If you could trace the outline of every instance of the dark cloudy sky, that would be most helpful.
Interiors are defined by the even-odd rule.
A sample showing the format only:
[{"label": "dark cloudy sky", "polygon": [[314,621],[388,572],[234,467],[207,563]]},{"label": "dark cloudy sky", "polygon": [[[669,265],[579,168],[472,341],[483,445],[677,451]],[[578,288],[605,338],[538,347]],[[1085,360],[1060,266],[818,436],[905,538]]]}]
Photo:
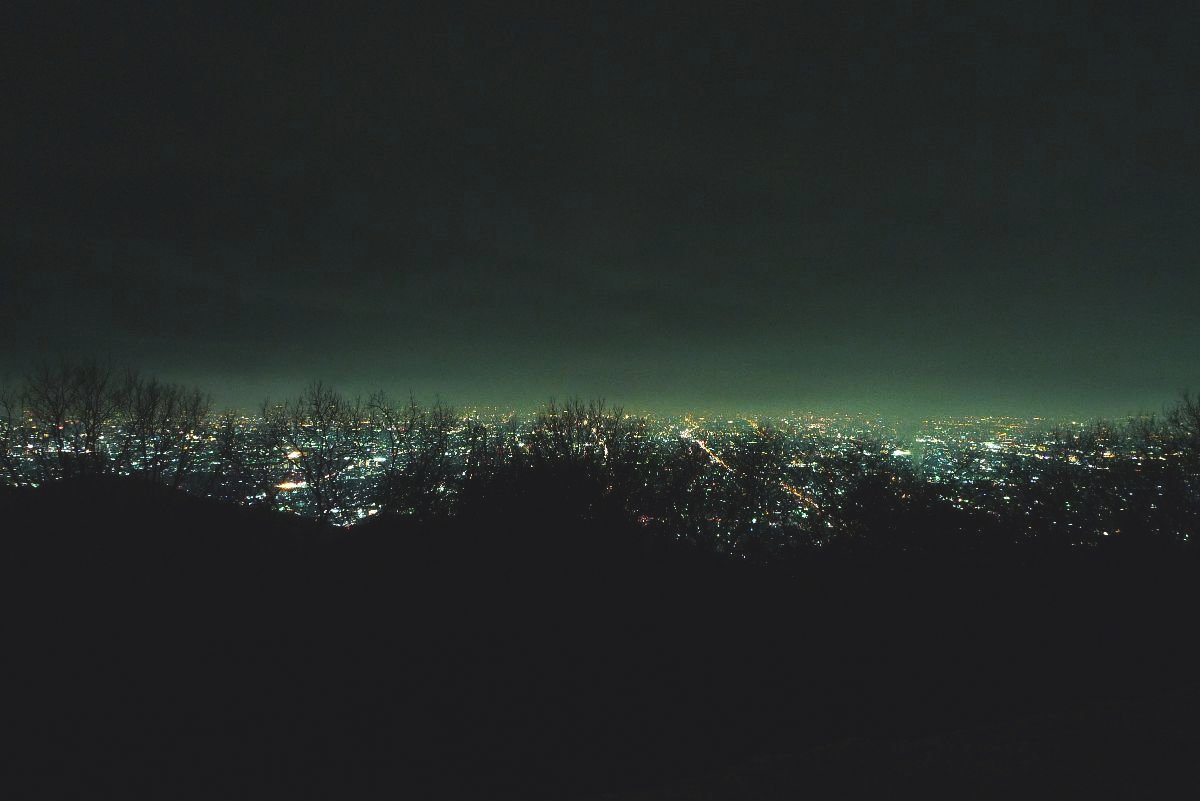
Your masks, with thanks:
[{"label": "dark cloudy sky", "polygon": [[377,16],[303,15],[291,4],[280,15],[163,3],[54,13],[37,4],[10,14],[6,47],[0,369],[16,370],[42,356],[86,350],[208,387],[224,403],[252,403],[322,377],[355,392],[379,386],[467,403],[529,404],[551,396],[600,395],[634,408],[853,408],[901,413],[970,412],[1117,414],[1160,407],[1184,388],[1200,389],[1197,4],[943,3],[728,4],[723,12],[681,4],[565,3],[534,10],[516,4],[438,5],[408,14],[387,3]]}]

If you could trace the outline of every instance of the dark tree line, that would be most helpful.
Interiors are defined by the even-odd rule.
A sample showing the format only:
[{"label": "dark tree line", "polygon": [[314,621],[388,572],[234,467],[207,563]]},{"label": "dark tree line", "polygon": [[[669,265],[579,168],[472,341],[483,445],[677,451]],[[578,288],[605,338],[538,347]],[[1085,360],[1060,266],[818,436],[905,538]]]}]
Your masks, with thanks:
[{"label": "dark tree line", "polygon": [[33,369],[20,380],[0,386],[0,473],[7,484],[27,484],[104,474],[130,476],[235,502],[297,511],[326,523],[349,525],[369,514],[405,518],[420,526],[459,519],[483,522],[497,516],[610,522],[730,554],[766,559],[809,549],[908,549],[966,547],[985,539],[1086,546],[1114,540],[1192,542],[1200,529],[1200,401],[1189,395],[1159,417],[1055,433],[1039,460],[1010,457],[1003,503],[994,488],[975,487],[979,502],[972,508],[953,503],[944,487],[924,480],[910,467],[890,458],[880,442],[867,439],[830,450],[818,439],[794,436],[765,422],[720,443],[720,454],[701,439],[661,436],[647,419],[597,401],[550,402],[530,420],[484,421],[460,415],[444,403],[398,402],[381,391],[362,403],[318,381],[284,403],[265,402],[255,415],[215,414],[204,392],[95,362],[62,362]]},{"label": "dark tree line", "polygon": [[0,464],[9,483],[20,484],[107,474],[134,475],[180,488],[197,469],[196,460],[210,426],[211,402],[206,393],[96,361],[62,362],[41,364],[18,381],[0,387]]},{"label": "dark tree line", "polygon": [[1010,471],[1021,479],[1016,483],[1015,512],[1009,525],[1024,531],[1027,537],[1067,543],[1098,544],[1107,538],[1130,538],[1161,543],[1192,540],[1200,534],[1200,402],[1186,394],[1162,416],[1137,419],[1121,426],[1101,422],[1081,431],[1057,431],[1043,461],[1014,464]]},{"label": "dark tree line", "polygon": [[371,424],[381,435],[383,449],[382,476],[377,494],[378,506],[386,512],[396,514],[411,514],[421,521],[439,519],[449,514],[461,489],[459,479],[465,471],[466,464],[460,465],[452,455],[452,435],[457,425],[455,411],[439,401],[428,408],[423,407],[411,396],[407,403],[397,404],[384,392],[373,395],[368,406]]}]

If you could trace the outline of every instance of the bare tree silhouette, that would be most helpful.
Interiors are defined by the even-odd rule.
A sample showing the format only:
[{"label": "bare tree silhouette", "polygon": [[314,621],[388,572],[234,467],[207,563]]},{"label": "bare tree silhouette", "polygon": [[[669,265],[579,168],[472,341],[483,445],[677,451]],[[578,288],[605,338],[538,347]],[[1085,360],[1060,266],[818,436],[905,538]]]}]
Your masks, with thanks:
[{"label": "bare tree silhouette", "polygon": [[139,475],[154,481],[168,483],[175,488],[181,487],[192,471],[197,453],[203,440],[211,409],[210,398],[197,388],[189,389],[153,378],[145,378],[130,370],[126,375],[119,392],[121,417],[120,442],[116,457],[120,472]]},{"label": "bare tree silhouette", "polygon": [[609,408],[603,400],[584,401],[572,398],[562,405],[552,400],[539,412],[526,438],[523,456],[538,482],[564,504],[568,499],[586,514],[596,514],[602,506],[605,512],[630,512],[636,497],[648,491],[650,481],[644,473],[648,450],[645,419],[625,414],[621,408]]},{"label": "bare tree silhouette", "polygon": [[24,415],[24,404],[21,391],[16,385],[6,381],[0,385],[0,472],[0,478],[9,483],[15,485],[24,483],[26,462],[22,453],[27,443]]},{"label": "bare tree silhouette", "polygon": [[449,515],[464,470],[465,454],[452,454],[451,437],[459,422],[454,411],[439,400],[426,410],[412,396],[404,406],[398,406],[382,391],[371,397],[369,408],[374,429],[382,436],[385,448],[383,476],[379,486],[379,504],[387,512],[414,515],[421,520]]},{"label": "bare tree silhouette", "polygon": [[102,444],[105,426],[114,420],[120,410],[121,394],[113,367],[93,360],[74,362],[64,359],[55,365],[43,362],[26,376],[23,394],[27,413],[37,435],[31,452],[38,465],[43,480],[101,473],[107,469],[107,454]]},{"label": "bare tree silhouette", "polygon": [[497,503],[511,498],[514,487],[521,479],[525,460],[516,417],[511,417],[506,421],[489,426],[476,419],[467,420],[464,424],[463,436],[465,448],[458,508],[473,513],[495,508]]},{"label": "bare tree silhouette", "polygon": [[1167,412],[1166,419],[1168,434],[1181,455],[1187,459],[1192,469],[1200,468],[1200,395],[1195,396],[1185,392],[1177,403]]},{"label": "bare tree silhouette", "polygon": [[296,399],[277,406],[264,405],[262,411],[263,422],[275,447],[279,465],[285,474],[296,473],[301,481],[285,482],[292,491],[299,490],[307,500],[313,516],[323,522],[347,523],[350,519],[351,473],[367,455],[363,439],[364,411],[359,401],[352,401],[318,380],[312,384]]},{"label": "bare tree silhouette", "polygon": [[280,472],[279,443],[270,428],[227,409],[219,415],[212,425],[208,470],[204,481],[205,493],[226,501],[250,505],[271,507],[279,492]]}]

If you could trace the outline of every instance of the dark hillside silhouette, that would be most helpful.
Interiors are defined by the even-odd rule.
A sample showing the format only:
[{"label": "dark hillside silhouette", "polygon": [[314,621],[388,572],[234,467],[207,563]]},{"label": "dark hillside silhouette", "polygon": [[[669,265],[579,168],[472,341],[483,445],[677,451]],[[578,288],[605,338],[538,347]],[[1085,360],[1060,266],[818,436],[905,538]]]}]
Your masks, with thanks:
[{"label": "dark hillside silhouette", "polygon": [[688,421],[670,428],[599,402],[549,403],[532,418],[484,419],[376,394],[363,404],[318,381],[284,404],[264,403],[257,415],[212,414],[204,393],[99,364],[59,362],[0,390],[0,512],[16,674],[9,725],[19,736],[17,797],[176,798],[732,798],[893,796],[1143,798],[1169,786],[1200,788],[1188,769],[1196,745],[1200,663],[1190,634],[1200,601],[1195,544],[1200,523],[1200,413],[1189,395],[1160,417],[1058,431],[1027,449],[966,450],[926,472],[870,435],[822,439],[761,420],[732,420],[708,433]]},{"label": "dark hillside silhouette", "polygon": [[[1139,798],[1200,791],[1193,769],[1198,665],[1191,636],[1200,590],[1191,551],[1130,559],[1115,550],[922,553],[831,552],[771,569],[573,508],[492,503],[487,517],[423,520],[388,514],[349,530],[177,493],[154,483],[95,477],[0,493],[5,530],[5,582],[15,629],[7,644],[16,670],[6,725],[19,737],[9,760],[20,798],[593,798],[974,797]],[[528,482],[520,492],[549,498]]]}]

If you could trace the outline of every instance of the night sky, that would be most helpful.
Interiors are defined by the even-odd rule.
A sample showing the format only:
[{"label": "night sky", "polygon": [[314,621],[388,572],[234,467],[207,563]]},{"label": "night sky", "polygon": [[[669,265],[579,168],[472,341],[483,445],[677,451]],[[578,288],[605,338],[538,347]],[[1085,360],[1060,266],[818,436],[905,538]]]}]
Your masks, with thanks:
[{"label": "night sky", "polygon": [[1200,389],[1199,4],[978,4],[732,4],[719,14],[688,4],[552,3],[538,11],[500,2],[420,11],[368,17],[266,13],[156,3],[126,12],[98,2],[90,12],[6,11],[2,276],[0,286],[0,373],[63,353],[93,353],[208,388],[220,403],[252,405],[321,377],[353,393],[381,387],[459,404],[533,404],[552,396],[601,396],[632,409],[876,410],[891,414],[982,413],[1113,415],[1159,409],[1185,389]]}]

